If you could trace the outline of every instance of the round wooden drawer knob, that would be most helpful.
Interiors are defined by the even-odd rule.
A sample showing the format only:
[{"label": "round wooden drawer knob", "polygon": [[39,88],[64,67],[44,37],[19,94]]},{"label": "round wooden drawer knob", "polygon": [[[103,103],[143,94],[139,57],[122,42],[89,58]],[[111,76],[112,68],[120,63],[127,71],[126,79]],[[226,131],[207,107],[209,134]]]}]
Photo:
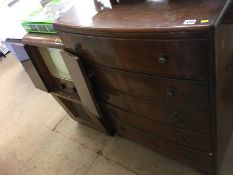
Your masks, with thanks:
[{"label": "round wooden drawer knob", "polygon": [[166,92],[166,96],[169,97],[177,96],[176,95],[176,89],[174,88],[167,88]]},{"label": "round wooden drawer knob", "polygon": [[159,57],[158,62],[161,64],[168,64],[170,59],[168,55],[163,55]]}]

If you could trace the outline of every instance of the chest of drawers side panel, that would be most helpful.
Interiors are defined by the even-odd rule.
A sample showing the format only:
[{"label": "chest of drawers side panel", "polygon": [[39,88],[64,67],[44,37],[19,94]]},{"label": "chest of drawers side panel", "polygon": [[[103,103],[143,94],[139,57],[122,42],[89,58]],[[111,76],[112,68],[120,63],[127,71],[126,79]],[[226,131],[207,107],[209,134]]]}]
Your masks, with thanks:
[{"label": "chest of drawers side panel", "polygon": [[233,49],[232,45],[233,37],[233,25],[225,24],[221,24],[211,36],[214,41],[212,47],[215,52],[213,56],[214,60],[212,70],[213,73],[212,78],[212,88],[213,86],[211,97],[211,101],[213,101],[212,111],[213,115],[212,117],[213,139],[213,143],[214,149],[216,153],[216,158],[218,169],[219,169],[229,141],[233,128],[233,80]]}]

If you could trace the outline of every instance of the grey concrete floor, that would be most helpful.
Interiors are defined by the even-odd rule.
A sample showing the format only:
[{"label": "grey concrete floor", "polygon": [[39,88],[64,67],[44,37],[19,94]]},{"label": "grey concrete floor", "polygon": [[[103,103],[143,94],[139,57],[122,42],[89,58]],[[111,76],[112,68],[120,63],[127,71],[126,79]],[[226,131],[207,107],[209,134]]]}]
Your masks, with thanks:
[{"label": "grey concrete floor", "polygon": [[[197,171],[183,164],[170,159],[132,141],[117,136],[113,138],[104,135],[87,127],[78,124],[68,117],[66,113],[56,102],[51,95],[36,89],[25,71],[19,62],[15,60],[11,54],[8,54],[7,59],[0,59],[0,175],[74,175],[200,175]],[[220,175],[233,175],[233,139],[232,139],[223,162]]]}]

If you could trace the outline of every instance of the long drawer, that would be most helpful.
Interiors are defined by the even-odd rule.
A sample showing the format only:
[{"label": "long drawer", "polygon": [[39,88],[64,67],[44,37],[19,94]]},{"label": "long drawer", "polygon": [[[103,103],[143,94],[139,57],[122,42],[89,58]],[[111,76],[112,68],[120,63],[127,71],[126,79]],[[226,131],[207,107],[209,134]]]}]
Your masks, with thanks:
[{"label": "long drawer", "polygon": [[211,153],[206,153],[199,151],[187,148],[170,142],[151,135],[141,131],[133,127],[122,122],[123,123],[118,123],[120,130],[118,131],[119,135],[136,141],[140,143],[149,147],[154,150],[164,154],[182,162],[186,163],[202,172],[203,174],[210,175],[214,174],[214,170],[212,165],[213,165]]},{"label": "long drawer", "polygon": [[155,77],[122,71],[98,66],[89,66],[89,73],[95,77],[92,80],[98,87],[103,88],[109,88],[113,89],[129,94],[143,98],[150,99],[165,103],[174,104],[178,106],[191,108],[199,110],[204,110],[202,111],[208,110],[208,83],[204,82],[193,81],[172,79],[167,78]]},{"label": "long drawer", "polygon": [[191,130],[202,133],[209,134],[210,130],[210,126],[209,113],[181,108],[170,105],[158,103],[129,95],[121,93],[117,91],[109,89],[103,89],[96,91],[96,94],[99,99],[120,108],[128,111],[145,117],[146,118],[157,121],[174,126],[180,128]]},{"label": "long drawer", "polygon": [[66,34],[66,36],[62,37],[66,48],[74,51],[85,59],[97,64],[112,68],[119,68],[125,70],[153,75],[162,75],[172,77],[177,77],[189,79],[207,79],[208,75],[207,45],[205,39],[157,39],[128,39],[116,38],[100,37]]},{"label": "long drawer", "polygon": [[[122,121],[132,126],[150,134],[156,136],[160,137],[164,139],[169,140],[178,144],[203,151],[207,152],[211,152],[211,137],[207,135],[198,133],[191,131],[186,130],[163,124],[159,122],[144,118],[141,116],[128,112],[125,111],[104,103],[101,104],[104,113],[114,121]],[[119,130],[119,127],[115,129]]]}]

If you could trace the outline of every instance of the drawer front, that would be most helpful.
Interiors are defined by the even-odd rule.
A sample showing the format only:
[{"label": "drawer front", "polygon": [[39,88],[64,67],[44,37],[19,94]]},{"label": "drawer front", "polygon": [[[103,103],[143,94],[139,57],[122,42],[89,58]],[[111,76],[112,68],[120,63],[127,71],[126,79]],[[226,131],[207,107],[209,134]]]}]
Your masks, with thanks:
[{"label": "drawer front", "polygon": [[119,127],[122,128],[117,132],[121,135],[125,137],[136,141],[151,148],[152,149],[161,153],[188,164],[193,167],[205,174],[211,175],[214,174],[214,170],[212,166],[212,157],[207,153],[202,152],[187,148],[164,140],[146,133],[139,130],[129,125],[122,123],[118,123]]},{"label": "drawer front", "polygon": [[107,89],[103,89],[96,92],[98,98],[108,103],[120,108],[128,111],[145,117],[146,118],[157,121],[174,126],[180,128],[187,129],[203,133],[209,134],[210,130],[210,126],[209,113],[200,111],[190,110],[184,108],[180,108],[173,106],[154,102],[129,95],[124,94],[114,90]]},{"label": "drawer front", "polygon": [[174,79],[162,78],[148,76],[122,71],[96,66],[92,66],[92,70],[95,77],[91,80],[94,82],[101,88],[103,87],[110,88],[129,94],[140,97],[154,100],[165,103],[174,104],[178,106],[182,106],[196,109],[201,110],[208,110],[208,83],[205,83],[193,81],[178,80]]},{"label": "drawer front", "polygon": [[[160,137],[164,139],[169,140],[178,144],[192,148],[207,152],[211,152],[211,137],[207,135],[198,133],[191,131],[173,127],[173,126],[166,125],[159,122],[144,118],[141,116],[113,107],[113,106],[102,103],[102,108],[104,112],[108,117],[112,118],[112,120],[122,121],[138,129],[148,133],[152,135]],[[119,130],[118,128],[115,129]]]},{"label": "drawer front", "polygon": [[64,43],[67,48],[77,52],[83,59],[86,59],[94,63],[112,68],[118,68],[130,71],[154,75],[160,75],[158,74],[174,77],[180,77],[190,79],[207,79],[208,73],[207,48],[206,41],[205,39],[179,40],[164,40],[124,39],[101,37],[95,37],[69,34],[69,37],[62,37]]}]

